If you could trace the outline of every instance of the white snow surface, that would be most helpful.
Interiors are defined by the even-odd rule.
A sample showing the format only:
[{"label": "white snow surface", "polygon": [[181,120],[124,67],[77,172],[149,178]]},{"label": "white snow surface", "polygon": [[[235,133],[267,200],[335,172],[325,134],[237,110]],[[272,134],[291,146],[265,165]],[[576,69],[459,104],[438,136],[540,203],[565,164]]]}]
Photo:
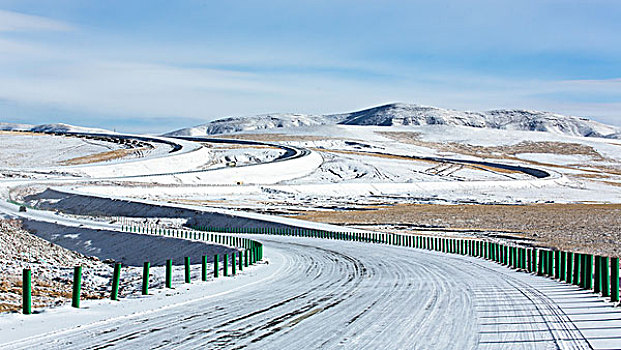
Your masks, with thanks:
[{"label": "white snow surface", "polygon": [[41,134],[20,134],[14,135],[0,134],[0,143],[2,150],[0,157],[0,168],[15,170],[16,169],[32,169],[46,167],[58,167],[64,161],[74,158],[118,149],[122,148],[121,145],[97,140],[88,140],[79,138],[63,137]]}]

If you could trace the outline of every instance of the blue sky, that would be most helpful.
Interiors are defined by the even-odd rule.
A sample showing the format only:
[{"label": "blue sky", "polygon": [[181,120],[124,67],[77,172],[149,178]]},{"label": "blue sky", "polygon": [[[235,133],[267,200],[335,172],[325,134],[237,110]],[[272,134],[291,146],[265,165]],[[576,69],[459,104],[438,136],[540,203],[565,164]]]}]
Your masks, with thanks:
[{"label": "blue sky", "polygon": [[91,2],[68,0],[0,1],[0,121],[38,123],[61,122],[129,131],[159,132],[196,124],[226,116],[276,112],[319,113],[343,112],[395,101],[466,110],[505,108],[537,109],[588,117],[611,124],[621,124],[621,1],[505,1],[501,0],[439,1],[226,1],[113,1]]}]

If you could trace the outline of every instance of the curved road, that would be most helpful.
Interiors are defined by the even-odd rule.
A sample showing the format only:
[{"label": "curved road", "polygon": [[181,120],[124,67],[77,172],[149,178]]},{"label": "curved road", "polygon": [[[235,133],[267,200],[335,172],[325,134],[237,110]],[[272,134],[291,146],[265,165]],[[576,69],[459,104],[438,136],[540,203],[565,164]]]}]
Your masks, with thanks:
[{"label": "curved road", "polygon": [[[571,286],[508,269],[479,259],[393,246],[303,238],[251,235],[264,242],[269,264],[261,266],[253,275],[254,267],[246,270],[250,277],[221,279],[216,282],[225,286],[225,292],[217,292],[209,283],[200,285],[204,297],[176,302],[184,293],[168,296],[167,307],[158,306],[133,314],[120,307],[114,311],[114,318],[36,335],[23,341],[3,345],[9,349],[28,349],[45,344],[46,348],[63,349],[144,348],[267,349],[398,349],[411,348],[456,349],[484,348],[495,349],[567,349],[614,348],[615,332],[601,320],[595,328],[583,320],[619,318],[604,302]],[[129,305],[146,299],[121,301]]]},{"label": "curved road", "polygon": [[[275,159],[268,161],[262,164],[276,163],[301,158],[310,154],[311,150],[301,147],[297,147],[270,142],[247,140],[217,138],[201,137],[178,136],[172,136],[167,138],[196,142],[220,143],[242,145],[256,145],[276,147],[281,149],[285,152]],[[511,165],[495,162],[479,160],[457,159],[453,158],[441,157],[406,156],[416,160],[428,160],[441,163],[444,162],[460,164],[479,165],[494,168],[501,170],[509,170],[523,173],[539,179],[552,177],[551,173],[545,170],[523,166]],[[178,152],[183,149],[183,145],[170,141],[163,137],[156,137],[137,135],[109,134],[93,133],[65,132],[46,132],[46,134],[73,136],[83,136],[124,140],[133,139],[141,141],[167,144],[172,147],[170,153]],[[149,176],[188,174],[213,171],[218,169],[203,169],[201,170],[192,170],[177,172],[169,172],[126,176],[117,177],[120,179],[135,178]],[[364,152],[371,154],[391,155],[391,154],[379,152]],[[100,178],[104,180],[116,179],[116,177]],[[239,165],[238,167],[254,166],[254,164],[248,165]],[[90,178],[90,180],[95,180],[98,178]]]}]

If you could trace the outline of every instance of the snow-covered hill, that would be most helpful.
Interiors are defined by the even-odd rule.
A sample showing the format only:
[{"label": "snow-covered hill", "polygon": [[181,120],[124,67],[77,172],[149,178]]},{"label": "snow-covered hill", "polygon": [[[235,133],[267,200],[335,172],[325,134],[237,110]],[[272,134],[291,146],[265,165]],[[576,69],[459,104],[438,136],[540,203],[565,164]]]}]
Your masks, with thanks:
[{"label": "snow-covered hill", "polygon": [[289,128],[303,126],[338,124],[351,125],[391,126],[398,125],[453,125],[482,128],[533,131],[540,131],[573,136],[621,138],[621,129],[584,118],[569,116],[546,112],[523,110],[496,110],[485,112],[474,112],[450,110],[435,107],[410,104],[394,103],[350,113],[327,115],[272,114],[242,117],[233,117],[217,120],[206,124],[174,131],[165,135],[170,136],[189,136],[210,135],[278,128]]},{"label": "snow-covered hill", "polygon": [[266,114],[262,115],[243,117],[232,117],[221,119],[193,127],[177,130],[165,135],[168,136],[193,136],[210,135],[231,133],[266,129],[285,128],[331,124],[338,122],[329,116],[313,115],[291,114]]},{"label": "snow-covered hill", "polygon": [[91,133],[111,133],[113,132],[104,129],[92,128],[77,126],[61,123],[36,125],[26,124],[4,123],[0,123],[0,130],[7,131],[20,131],[43,132],[68,132]]}]

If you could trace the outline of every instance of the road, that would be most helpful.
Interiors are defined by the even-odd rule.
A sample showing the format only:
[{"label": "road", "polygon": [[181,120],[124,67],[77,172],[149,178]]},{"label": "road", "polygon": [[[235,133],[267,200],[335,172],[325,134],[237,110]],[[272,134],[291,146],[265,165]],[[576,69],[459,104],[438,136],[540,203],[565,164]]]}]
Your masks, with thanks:
[{"label": "road", "polygon": [[[316,348],[337,349],[423,348],[428,349],[533,349],[554,348],[567,349],[620,348],[619,330],[621,315],[609,305],[590,294],[545,278],[514,271],[479,259],[393,246],[303,238],[254,235],[264,243],[269,264],[259,268],[260,272],[247,279],[242,277],[219,280],[213,291],[208,283],[201,285],[203,298],[187,299],[194,291],[169,296],[165,307],[155,302],[150,309],[143,299],[122,301],[109,316],[87,325],[80,321],[79,313],[91,311],[74,310],[75,322],[48,332],[29,321],[45,315],[35,315],[21,321],[24,327],[30,326],[32,336],[22,341],[3,345],[8,349],[29,349],[45,344],[46,348],[62,349],[131,348],[286,349]],[[139,302],[146,308],[137,313],[131,304]]]}]

